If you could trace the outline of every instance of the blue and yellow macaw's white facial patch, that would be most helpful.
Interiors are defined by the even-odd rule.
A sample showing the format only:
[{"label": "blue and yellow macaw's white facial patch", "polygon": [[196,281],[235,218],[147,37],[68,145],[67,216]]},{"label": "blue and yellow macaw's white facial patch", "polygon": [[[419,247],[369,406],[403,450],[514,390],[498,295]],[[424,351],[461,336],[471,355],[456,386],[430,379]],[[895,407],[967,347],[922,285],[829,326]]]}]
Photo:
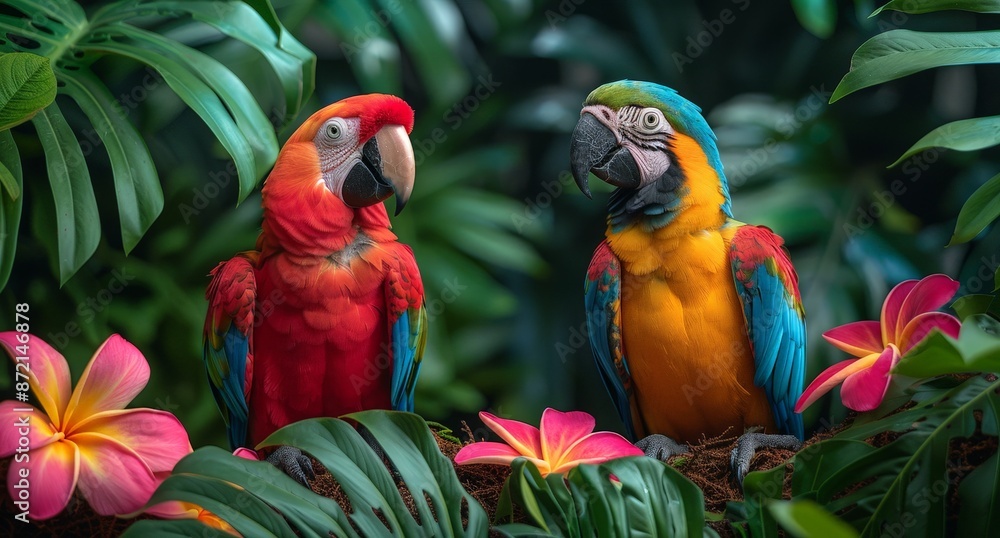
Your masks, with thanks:
[{"label": "blue and yellow macaw's white facial patch", "polygon": [[[635,163],[639,175],[635,188],[640,188],[664,176],[673,163],[669,139],[675,131],[660,109],[652,107],[639,107],[630,105],[614,110],[606,105],[586,105],[581,112],[581,118],[588,113],[613,134],[617,145],[628,152]],[[594,171],[604,180],[616,184],[611,178],[601,177],[599,171]]]}]

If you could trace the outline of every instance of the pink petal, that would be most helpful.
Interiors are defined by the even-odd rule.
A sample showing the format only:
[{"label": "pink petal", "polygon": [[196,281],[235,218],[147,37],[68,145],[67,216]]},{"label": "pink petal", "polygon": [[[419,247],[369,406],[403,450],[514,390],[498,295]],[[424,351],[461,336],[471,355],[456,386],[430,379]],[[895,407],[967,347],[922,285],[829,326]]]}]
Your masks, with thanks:
[{"label": "pink petal", "polygon": [[72,436],[85,432],[102,434],[115,440],[137,453],[145,462],[153,473],[169,472],[180,459],[193,451],[186,431],[178,419],[169,412],[144,408],[102,412],[76,424]]},{"label": "pink petal", "polygon": [[593,432],[596,423],[594,417],[587,413],[578,411],[563,412],[547,407],[543,412],[540,424],[542,459],[556,464],[569,449],[579,440]]},{"label": "pink petal", "polygon": [[[61,420],[69,401],[71,392],[71,383],[68,365],[64,357],[40,338],[30,334],[10,331],[0,333],[0,344],[17,364],[16,356],[28,356],[28,379],[31,389],[57,429],[61,426]],[[18,339],[18,335],[27,335],[28,343],[23,345]],[[27,355],[18,352],[18,346],[24,352],[27,345]],[[24,373],[22,367],[17,370]]]},{"label": "pink petal", "polygon": [[80,471],[79,484],[80,490],[96,513],[102,515],[128,514],[138,510],[147,502],[159,483],[148,466],[136,452],[109,437],[96,433],[84,432],[73,436],[72,440],[80,447]]},{"label": "pink petal", "polygon": [[476,442],[466,445],[459,450],[454,459],[455,463],[459,465],[482,463],[487,463],[508,464],[515,459],[522,456],[518,451],[503,443],[491,442]]},{"label": "pink petal", "polygon": [[889,385],[890,380],[889,371],[900,360],[900,354],[895,345],[890,344],[870,368],[866,368],[850,375],[844,381],[841,391],[841,398],[845,406],[853,410],[861,412],[875,409],[881,404]]},{"label": "pink petal", "polygon": [[120,336],[116,334],[108,338],[96,352],[84,371],[73,393],[66,411],[65,432],[74,428],[74,422],[78,422],[103,411],[124,409],[145,386],[149,378],[149,365],[139,350]]},{"label": "pink petal", "polygon": [[551,467],[549,463],[538,458],[525,456],[506,444],[493,442],[475,442],[461,448],[456,455],[454,460],[457,465],[479,464],[496,464],[509,465],[515,459],[523,457],[533,462],[543,476],[548,475]]},{"label": "pink petal", "polygon": [[803,392],[796,404],[794,411],[799,413],[843,381],[850,375],[862,369],[867,368],[873,363],[877,355],[871,354],[860,359],[850,359],[839,362],[829,367],[813,380]]},{"label": "pink petal", "polygon": [[823,333],[823,337],[830,343],[839,349],[857,357],[862,357],[872,353],[881,353],[885,345],[882,341],[879,321],[858,321],[839,326]]},{"label": "pink petal", "polygon": [[241,458],[256,461],[260,461],[260,459],[256,452],[256,451],[244,447],[240,447],[235,450],[232,454]]},{"label": "pink petal", "polygon": [[932,329],[937,328],[947,335],[957,339],[962,323],[955,317],[949,314],[936,312],[926,312],[915,317],[902,329],[898,344],[902,354],[906,354],[912,348],[923,340]]},{"label": "pink petal", "polygon": [[[77,446],[71,442],[65,440],[49,444],[39,449],[30,451],[29,455],[30,459],[26,462],[12,460],[7,477],[8,493],[14,501],[21,500],[21,492],[26,489],[17,486],[26,484],[29,496],[30,508],[29,515],[31,519],[42,520],[50,518],[62,512],[68,503],[76,486],[79,473],[79,454]],[[27,471],[27,477],[22,477],[22,471]]]},{"label": "pink petal", "polygon": [[[23,449],[37,450],[61,438],[49,423],[45,414],[36,408],[28,404],[8,400],[0,403],[0,458],[5,458],[14,454],[19,446]],[[28,425],[23,425],[23,419],[27,419]],[[19,411],[26,408],[31,411]]]},{"label": "pink petal", "polygon": [[542,459],[542,454],[539,429],[521,422],[497,417],[488,412],[482,411],[479,416],[486,425],[523,456]]},{"label": "pink petal", "polygon": [[915,285],[904,301],[901,307],[896,328],[896,337],[894,341],[898,343],[904,327],[919,314],[935,311],[948,303],[958,290],[959,282],[943,274],[936,274],[925,277]]},{"label": "pink petal", "polygon": [[893,342],[897,332],[897,326],[899,322],[899,313],[906,298],[914,287],[916,286],[918,281],[914,280],[907,280],[898,284],[890,291],[885,300],[882,307],[880,318],[882,341],[886,343]]},{"label": "pink petal", "polygon": [[644,453],[619,434],[612,432],[595,432],[581,439],[569,449],[557,463],[553,465],[553,472],[559,473],[566,472],[570,469],[580,464],[588,464],[601,463],[615,458],[631,456],[640,456]]}]

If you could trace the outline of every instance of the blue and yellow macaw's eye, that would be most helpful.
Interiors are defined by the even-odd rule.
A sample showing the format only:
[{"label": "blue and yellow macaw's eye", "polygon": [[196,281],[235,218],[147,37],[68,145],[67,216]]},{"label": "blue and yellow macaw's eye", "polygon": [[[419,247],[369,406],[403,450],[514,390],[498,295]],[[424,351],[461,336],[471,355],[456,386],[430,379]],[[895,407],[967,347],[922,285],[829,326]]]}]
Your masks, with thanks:
[{"label": "blue and yellow macaw's eye", "polygon": [[666,122],[662,112],[654,108],[644,108],[639,111],[640,120],[636,124],[638,131],[647,134],[654,134],[660,132],[662,127]]},{"label": "blue and yellow macaw's eye", "polygon": [[[626,106],[617,111],[617,126],[623,136],[632,135],[644,136],[657,135],[663,133],[671,133],[673,130],[663,113],[658,109],[651,107]],[[656,137],[655,140],[662,140],[664,137]]]}]

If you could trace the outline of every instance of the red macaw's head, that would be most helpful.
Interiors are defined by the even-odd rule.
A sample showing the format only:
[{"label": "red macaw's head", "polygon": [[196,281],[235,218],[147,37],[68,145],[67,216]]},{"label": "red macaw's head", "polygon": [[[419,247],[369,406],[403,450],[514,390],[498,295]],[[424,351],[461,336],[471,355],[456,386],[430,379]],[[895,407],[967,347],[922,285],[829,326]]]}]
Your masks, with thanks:
[{"label": "red macaw's head", "polygon": [[389,221],[381,202],[396,194],[396,215],[402,210],[412,191],[415,174],[414,156],[408,135],[413,125],[413,111],[406,102],[393,95],[369,94],[349,97],[317,111],[298,128],[282,149],[262,191],[266,225],[269,221],[272,228],[284,228],[283,236],[292,235],[299,240],[308,240],[301,235],[311,230],[326,235],[349,229],[357,219],[376,224]]}]

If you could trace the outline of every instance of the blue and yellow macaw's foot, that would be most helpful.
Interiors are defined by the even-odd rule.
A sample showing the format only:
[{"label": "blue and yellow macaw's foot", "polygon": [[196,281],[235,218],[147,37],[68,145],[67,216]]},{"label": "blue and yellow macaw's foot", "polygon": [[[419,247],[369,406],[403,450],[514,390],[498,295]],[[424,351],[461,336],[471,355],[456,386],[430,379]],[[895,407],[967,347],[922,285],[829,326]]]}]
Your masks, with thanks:
[{"label": "blue and yellow macaw's foot", "polygon": [[735,448],[731,451],[730,466],[741,486],[745,476],[749,471],[750,463],[757,451],[763,448],[782,448],[797,451],[801,448],[802,442],[796,435],[769,434],[757,432],[745,433],[738,439]]},{"label": "blue and yellow macaw's foot", "polygon": [[401,481],[402,477],[396,467],[386,453],[384,449],[366,427],[359,425],[358,430],[362,438],[369,446],[379,459],[385,463],[394,481]]},{"label": "blue and yellow macaw's foot", "polygon": [[654,434],[646,437],[635,443],[635,446],[644,452],[647,457],[653,458],[662,461],[666,461],[672,456],[688,452],[688,447],[678,443],[669,437],[659,434]]},{"label": "blue and yellow macaw's foot", "polygon": [[290,446],[280,446],[269,455],[265,460],[281,470],[294,479],[302,484],[307,488],[311,489],[308,483],[308,479],[314,479],[315,475],[312,464],[310,459],[298,449]]}]

